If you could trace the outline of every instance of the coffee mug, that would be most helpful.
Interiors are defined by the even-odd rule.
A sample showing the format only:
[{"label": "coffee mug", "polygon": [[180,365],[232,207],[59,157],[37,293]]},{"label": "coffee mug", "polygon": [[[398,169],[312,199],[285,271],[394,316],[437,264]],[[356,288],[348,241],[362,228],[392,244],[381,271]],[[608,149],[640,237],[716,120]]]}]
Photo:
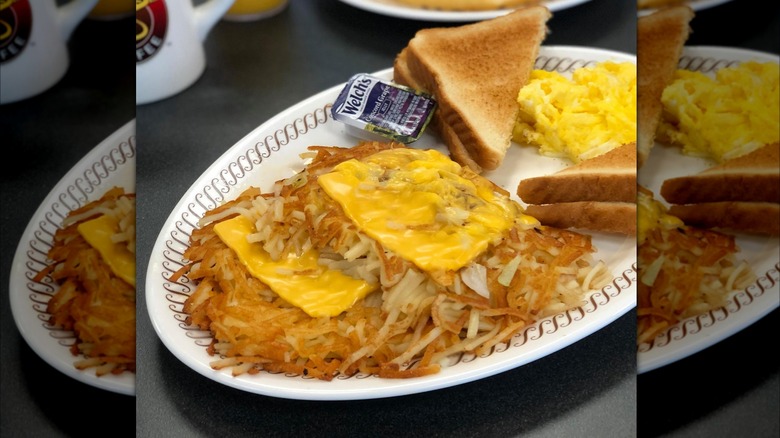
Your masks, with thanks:
[{"label": "coffee mug", "polygon": [[272,16],[277,14],[283,10],[288,5],[288,0],[235,0],[234,4],[229,9],[224,17],[225,20],[232,21],[252,21]]},{"label": "coffee mug", "polygon": [[98,0],[73,0],[60,5],[54,1],[24,0],[0,0],[0,104],[15,102],[40,94],[55,85],[66,73],[70,60],[67,42],[77,25],[87,16]]},{"label": "coffee mug", "polygon": [[206,65],[206,59],[203,42],[210,31],[232,5],[235,0],[208,0],[195,6],[191,0],[136,0],[136,104],[143,104],[161,100],[179,93],[189,87],[202,75]]}]

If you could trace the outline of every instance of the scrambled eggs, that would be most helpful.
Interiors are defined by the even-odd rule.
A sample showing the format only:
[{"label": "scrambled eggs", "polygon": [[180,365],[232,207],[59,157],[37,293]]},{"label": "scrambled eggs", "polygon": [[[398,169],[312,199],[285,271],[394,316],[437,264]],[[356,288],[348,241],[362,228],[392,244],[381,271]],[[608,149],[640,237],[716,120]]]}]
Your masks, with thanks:
[{"label": "scrambled eggs", "polygon": [[780,135],[780,75],[777,63],[744,62],[738,66],[719,69],[714,78],[700,72],[678,70],[674,80],[664,91],[662,96],[663,116],[656,135],[659,141],[679,145],[684,154],[708,158],[721,162],[750,152],[766,144],[778,142]]},{"label": "scrambled eggs", "polygon": [[514,129],[513,140],[518,143],[538,146],[541,154],[556,157],[566,157],[575,163],[600,155],[621,145],[636,141],[636,65],[628,62],[603,61],[592,66],[575,69],[570,79],[557,72],[534,70],[528,84],[520,90],[517,100],[520,106],[520,115]]}]

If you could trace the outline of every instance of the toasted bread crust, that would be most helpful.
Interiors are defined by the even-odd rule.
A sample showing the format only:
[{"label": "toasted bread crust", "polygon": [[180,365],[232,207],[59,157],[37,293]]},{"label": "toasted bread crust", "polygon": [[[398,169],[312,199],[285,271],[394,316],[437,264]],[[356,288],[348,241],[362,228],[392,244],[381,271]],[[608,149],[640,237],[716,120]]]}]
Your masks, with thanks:
[{"label": "toasted bread crust", "polygon": [[760,202],[714,202],[685,205],[670,205],[669,214],[676,216],[688,225],[704,228],[719,228],[725,230],[756,234],[780,235],[780,204]]},{"label": "toasted bread crust", "polygon": [[635,203],[609,202],[587,202],[573,202],[539,205],[529,205],[526,209],[526,214],[533,216],[544,225],[560,228],[575,228],[629,235],[636,235],[637,225],[637,211]]},{"label": "toasted bread crust", "polygon": [[[438,134],[447,145],[452,159],[461,165],[469,167],[478,174],[482,172],[482,167],[471,158],[472,156],[452,128],[448,126],[442,115],[441,111],[435,111],[431,122],[429,128]],[[397,83],[406,85],[417,90],[426,90],[428,89],[417,81],[410,70],[407,61],[408,48],[404,48],[397,56],[394,62],[393,81]]]},{"label": "toasted bread crust", "polygon": [[667,179],[663,182],[660,192],[666,201],[673,204],[689,204],[705,202],[741,201],[756,202],[771,202],[780,203],[780,146],[777,142],[760,148],[745,155],[731,159],[696,174]]},{"label": "toasted bread crust", "polygon": [[564,202],[591,201],[636,202],[636,143],[630,143],[619,147],[599,156],[589,159],[568,167],[554,174],[529,178],[520,181],[517,190],[518,196],[525,202],[531,204],[546,204]]},{"label": "toasted bread crust", "polygon": [[451,150],[454,160],[465,166],[475,162],[479,167],[476,171],[496,169],[500,164],[511,142],[512,133],[519,109],[516,99],[519,91],[528,81],[542,41],[547,33],[546,21],[552,16],[545,6],[528,6],[496,18],[456,27],[429,28],[420,30],[396,59],[395,66],[403,65],[404,73],[394,75],[399,83],[411,86],[411,78],[418,88],[431,94],[437,99],[438,124],[447,134],[443,136]]},{"label": "toasted bread crust", "polygon": [[733,174],[723,174],[721,175],[706,175],[695,178],[685,177],[672,178],[664,181],[661,190],[661,194],[668,203],[675,204],[693,204],[707,202],[740,201],[753,202],[771,202],[780,203],[780,174],[768,175]]},{"label": "toasted bread crust", "polygon": [[638,81],[637,85],[638,95],[637,109],[638,131],[638,167],[642,167],[654,144],[656,130],[662,114],[662,104],[661,99],[663,91],[673,80],[682,51],[691,31],[690,22],[694,16],[693,10],[686,5],[682,5],[660,9],[653,13],[639,17],[637,23],[637,48],[638,58],[637,63]]},{"label": "toasted bread crust", "polygon": [[545,177],[527,179],[522,181],[519,187],[518,194],[524,202],[531,204],[545,204],[580,201],[603,201],[634,202],[636,198],[636,175],[608,175],[595,173],[579,175],[562,176],[553,184]]}]

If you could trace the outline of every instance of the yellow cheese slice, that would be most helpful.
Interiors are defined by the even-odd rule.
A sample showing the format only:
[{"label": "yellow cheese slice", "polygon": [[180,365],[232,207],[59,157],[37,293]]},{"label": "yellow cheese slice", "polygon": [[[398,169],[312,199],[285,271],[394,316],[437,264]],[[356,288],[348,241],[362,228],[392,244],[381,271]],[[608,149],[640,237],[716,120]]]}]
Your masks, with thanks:
[{"label": "yellow cheese slice", "polygon": [[249,219],[242,216],[238,216],[218,223],[214,227],[215,232],[224,243],[235,252],[243,265],[247,267],[250,273],[267,285],[284,300],[301,309],[312,317],[320,317],[337,316],[375,289],[377,285],[351,277],[337,270],[332,270],[317,264],[318,254],[315,250],[310,250],[299,257],[293,254],[276,261],[263,249],[261,244],[247,242],[247,236],[256,230]]}]

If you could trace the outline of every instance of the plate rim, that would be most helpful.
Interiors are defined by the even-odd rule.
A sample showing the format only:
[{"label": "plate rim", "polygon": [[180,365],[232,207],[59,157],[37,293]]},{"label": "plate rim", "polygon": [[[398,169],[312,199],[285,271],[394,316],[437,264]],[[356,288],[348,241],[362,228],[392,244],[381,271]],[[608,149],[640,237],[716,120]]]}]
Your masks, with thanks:
[{"label": "plate rim", "polygon": [[[40,226],[39,222],[46,212],[52,211],[53,205],[61,196],[67,185],[76,185],[75,181],[84,175],[87,169],[101,163],[103,158],[118,158],[111,155],[113,146],[119,149],[123,139],[127,145],[125,150],[117,152],[120,158],[127,160],[113,170],[103,167],[108,176],[100,181],[110,181],[110,176],[126,164],[134,167],[136,149],[135,142],[136,119],[134,118],[125,123],[91,149],[57,181],[30,218],[18,242],[11,265],[9,276],[9,302],[15,326],[25,342],[41,359],[60,372],[73,379],[100,389],[131,396],[135,396],[135,374],[124,373],[118,376],[111,374],[100,377],[96,376],[93,369],[77,370],[73,364],[78,356],[72,356],[66,345],[58,345],[58,350],[53,350],[48,339],[42,338],[45,334],[40,332],[43,321],[29,322],[23,319],[33,302],[29,295],[30,291],[26,285],[31,280],[24,274],[30,270],[25,266],[30,241],[39,239],[33,236]],[[94,198],[94,193],[85,194],[82,190],[81,195],[90,200]],[[58,223],[52,226],[60,227]],[[101,182],[96,185],[106,184]]]},{"label": "plate rim", "polygon": [[[740,317],[726,325],[720,324],[721,320],[709,314],[696,315],[681,321],[663,332],[670,340],[662,346],[653,345],[649,351],[641,351],[643,344],[637,346],[637,373],[642,374],[669,365],[693,355],[741,331],[761,319],[780,306],[780,299],[773,299],[765,309],[749,308],[753,311],[748,318]],[[731,46],[709,45],[686,45],[683,49],[678,68],[684,68],[686,56],[726,57],[717,61],[740,62],[747,60],[757,60],[780,63],[780,55],[768,52]],[[736,306],[740,310],[746,307],[736,301],[746,293],[752,298],[748,305],[754,303],[750,289],[755,288],[763,289],[762,282],[767,281],[772,283],[770,290],[778,289],[776,296],[780,297],[778,270],[780,270],[780,257],[777,262],[769,267],[765,273],[756,273],[760,277],[745,289],[731,294],[726,306]],[[681,339],[673,338],[673,332],[685,331],[686,335]],[[692,335],[686,330],[689,325],[697,327],[697,332]],[[728,64],[713,63],[709,69]],[[770,297],[759,301],[762,303],[772,298]],[[719,330],[709,328],[715,325]],[[661,198],[661,203],[667,203]],[[764,296],[763,291],[759,298]]]},{"label": "plate rim", "polygon": [[[543,345],[519,358],[509,357],[497,361],[492,366],[469,373],[465,377],[448,375],[445,370],[422,381],[414,379],[394,380],[390,387],[374,388],[340,389],[336,392],[331,388],[320,389],[321,384],[330,382],[306,382],[305,389],[278,385],[260,380],[253,381],[251,385],[246,383],[243,376],[233,377],[223,371],[214,371],[208,364],[193,358],[177,344],[181,337],[164,333],[172,322],[159,320],[157,313],[167,312],[166,318],[173,319],[171,311],[165,309],[165,298],[159,296],[171,293],[161,286],[164,261],[158,255],[166,251],[166,241],[171,239],[171,234],[187,204],[191,203],[196,189],[204,187],[204,181],[214,176],[216,171],[224,168],[238,157],[251,140],[263,132],[278,128],[281,120],[289,120],[306,108],[320,108],[314,104],[328,95],[335,96],[345,84],[341,83],[314,94],[283,110],[258,126],[234,143],[197,177],[172,209],[158,235],[149,258],[145,280],[145,297],[148,316],[158,337],[170,352],[188,367],[207,378],[230,387],[257,394],[288,399],[332,401],[384,398],[421,393],[462,384],[520,367],[560,350],[587,336],[592,334],[624,315],[636,306],[636,294],[635,261],[614,280],[625,280],[630,284],[622,290],[616,283],[614,287],[621,289],[615,296],[621,299],[609,314],[588,321],[574,332],[565,334],[554,342]],[[543,46],[539,54],[551,56],[573,51],[601,57],[621,59],[636,63],[635,54],[586,46]],[[372,73],[378,75],[391,74],[392,66]],[[559,314],[548,318],[553,324],[557,324],[556,318],[565,314]],[[626,267],[618,264],[614,269]]]},{"label": "plate rim", "polygon": [[[398,18],[425,21],[452,22],[475,22],[499,17],[511,12],[516,8],[511,8],[483,11],[439,11],[380,2],[373,0],[338,0],[355,8],[382,15]],[[550,0],[546,7],[552,12],[569,8],[592,1],[593,0]]]},{"label": "plate rim", "polygon": [[780,62],[780,54],[748,48],[743,48],[734,46],[712,45],[700,44],[702,45],[684,45],[682,51],[681,59],[691,52],[702,52],[713,56],[712,53],[719,54],[724,54],[739,57],[743,56],[748,57],[763,58],[767,60],[772,60],[776,62]]}]

